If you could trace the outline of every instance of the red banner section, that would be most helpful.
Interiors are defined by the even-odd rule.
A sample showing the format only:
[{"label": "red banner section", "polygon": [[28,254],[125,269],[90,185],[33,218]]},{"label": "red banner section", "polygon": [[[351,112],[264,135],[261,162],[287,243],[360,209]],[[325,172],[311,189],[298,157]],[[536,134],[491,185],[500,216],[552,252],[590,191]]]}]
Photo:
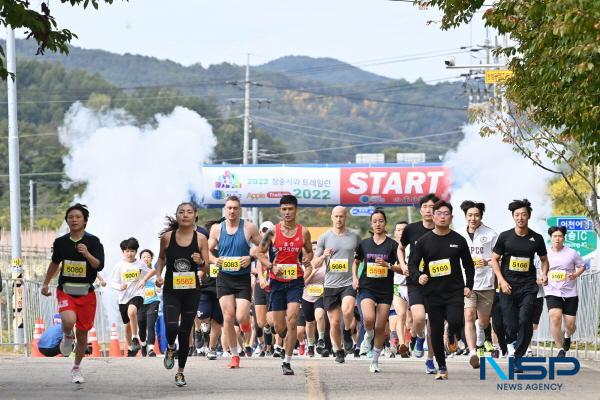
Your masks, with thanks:
[{"label": "red banner section", "polygon": [[341,168],[340,185],[340,200],[341,204],[356,205],[363,204],[392,206],[417,204],[420,197],[429,193],[434,193],[439,197],[446,200],[450,200],[451,183],[450,170],[447,166],[437,165],[436,166],[394,167],[349,167]]}]

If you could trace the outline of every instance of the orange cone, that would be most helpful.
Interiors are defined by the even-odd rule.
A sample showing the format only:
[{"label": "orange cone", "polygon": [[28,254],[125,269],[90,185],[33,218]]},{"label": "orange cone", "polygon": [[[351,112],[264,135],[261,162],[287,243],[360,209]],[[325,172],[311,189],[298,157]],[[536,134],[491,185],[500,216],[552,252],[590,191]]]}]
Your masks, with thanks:
[{"label": "orange cone", "polygon": [[44,357],[44,355],[40,352],[38,347],[39,341],[44,331],[44,324],[43,319],[39,318],[38,318],[35,323],[33,338],[32,349],[32,357]]},{"label": "orange cone", "polygon": [[122,357],[122,356],[117,328],[116,323],[113,323],[112,326],[111,331],[111,335],[109,353],[109,357]]},{"label": "orange cone", "polygon": [[93,328],[89,331],[89,335],[88,340],[91,343],[92,347],[92,352],[91,357],[101,357],[98,340],[96,331],[95,327],[91,327]]},{"label": "orange cone", "polygon": [[155,338],[155,343],[154,350],[157,356],[162,354],[160,350],[160,346],[157,335]]}]

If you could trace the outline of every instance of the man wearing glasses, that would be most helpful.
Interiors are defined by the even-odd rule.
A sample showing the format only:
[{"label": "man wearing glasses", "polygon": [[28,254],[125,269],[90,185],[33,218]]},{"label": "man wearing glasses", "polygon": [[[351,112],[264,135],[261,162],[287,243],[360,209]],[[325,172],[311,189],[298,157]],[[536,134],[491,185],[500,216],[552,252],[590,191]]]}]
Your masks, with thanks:
[{"label": "man wearing glasses", "polygon": [[[464,323],[463,317],[464,297],[470,297],[474,282],[474,265],[467,242],[460,234],[450,229],[450,225],[452,221],[452,205],[440,199],[433,207],[433,220],[435,228],[420,238],[413,248],[409,263],[410,276],[417,278],[418,282],[421,286],[425,305],[429,320],[432,346],[439,369],[436,379],[441,380],[449,379],[445,359],[444,338],[444,322],[448,321],[448,346],[456,342],[455,334],[462,330]],[[462,273],[463,267],[466,278],[466,285]],[[418,269],[423,260],[423,270]]]}]

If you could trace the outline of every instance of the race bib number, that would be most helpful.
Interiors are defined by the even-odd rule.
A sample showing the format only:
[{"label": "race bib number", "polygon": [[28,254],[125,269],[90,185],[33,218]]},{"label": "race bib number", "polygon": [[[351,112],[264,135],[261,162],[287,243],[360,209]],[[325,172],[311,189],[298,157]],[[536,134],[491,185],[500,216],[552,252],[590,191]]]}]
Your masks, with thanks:
[{"label": "race bib number", "polygon": [[370,278],[386,278],[388,275],[388,268],[379,265],[373,262],[374,263],[367,263],[367,277]]},{"label": "race bib number", "polygon": [[297,265],[295,264],[277,264],[280,269],[282,278],[288,280],[292,280],[297,279],[298,276],[297,271]]},{"label": "race bib number", "polygon": [[195,273],[192,271],[188,272],[173,272],[173,289],[192,289],[196,288],[196,280]]},{"label": "race bib number", "polygon": [[424,271],[424,265],[425,267],[424,261],[422,258],[419,264],[419,271],[422,272]]},{"label": "race bib number", "polygon": [[519,272],[528,272],[529,270],[530,263],[530,259],[526,257],[511,257],[510,259],[509,266],[509,270]]},{"label": "race bib number", "polygon": [[156,291],[154,287],[148,287],[150,288],[145,288],[144,293],[144,295],[145,299],[149,299],[155,297],[156,295]]},{"label": "race bib number", "polygon": [[138,270],[132,270],[130,271],[124,271],[122,274],[122,281],[125,282],[130,283],[135,281],[139,279],[140,275],[140,271]]},{"label": "race bib number", "polygon": [[241,266],[241,259],[237,257],[226,257],[222,259],[221,267],[223,271],[232,272],[236,272],[240,270]]},{"label": "race bib number", "polygon": [[210,264],[209,271],[209,275],[211,278],[215,278],[217,277],[219,272],[219,268],[218,266],[214,264]]},{"label": "race bib number", "polygon": [[87,270],[87,265],[85,261],[76,261],[64,260],[63,265],[63,276],[68,277],[81,278],[85,278]]},{"label": "race bib number", "polygon": [[567,279],[566,272],[564,271],[550,271],[549,276],[549,280],[553,282],[561,282],[566,280]]},{"label": "race bib number", "polygon": [[349,264],[347,259],[331,259],[329,266],[329,268],[330,272],[335,273],[347,273],[349,270]]},{"label": "race bib number", "polygon": [[451,274],[451,265],[449,259],[441,259],[443,260],[429,261],[429,271],[432,278],[447,276]]},{"label": "race bib number", "polygon": [[309,285],[305,288],[307,289],[307,294],[311,296],[319,297],[323,295],[324,291],[324,286],[322,285]]}]

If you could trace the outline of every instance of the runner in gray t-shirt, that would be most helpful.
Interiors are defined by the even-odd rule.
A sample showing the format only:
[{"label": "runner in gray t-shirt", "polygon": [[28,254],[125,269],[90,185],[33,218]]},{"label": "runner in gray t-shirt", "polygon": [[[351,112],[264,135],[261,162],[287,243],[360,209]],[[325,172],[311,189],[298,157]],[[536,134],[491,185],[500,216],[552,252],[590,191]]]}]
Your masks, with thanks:
[{"label": "runner in gray t-shirt", "polygon": [[[347,209],[341,206],[336,206],[332,211],[331,217],[333,224],[332,229],[323,234],[318,240],[316,253],[313,262],[313,268],[320,268],[325,266],[326,272],[324,285],[325,289],[323,301],[330,323],[333,349],[336,356],[336,362],[344,363],[346,353],[352,353],[354,349],[354,344],[351,333],[355,320],[354,313],[356,293],[352,286],[352,263],[354,259],[355,250],[361,242],[361,238],[356,234],[347,230],[346,225]],[[343,336],[344,344],[342,349],[340,322],[343,314],[344,324]]]}]

